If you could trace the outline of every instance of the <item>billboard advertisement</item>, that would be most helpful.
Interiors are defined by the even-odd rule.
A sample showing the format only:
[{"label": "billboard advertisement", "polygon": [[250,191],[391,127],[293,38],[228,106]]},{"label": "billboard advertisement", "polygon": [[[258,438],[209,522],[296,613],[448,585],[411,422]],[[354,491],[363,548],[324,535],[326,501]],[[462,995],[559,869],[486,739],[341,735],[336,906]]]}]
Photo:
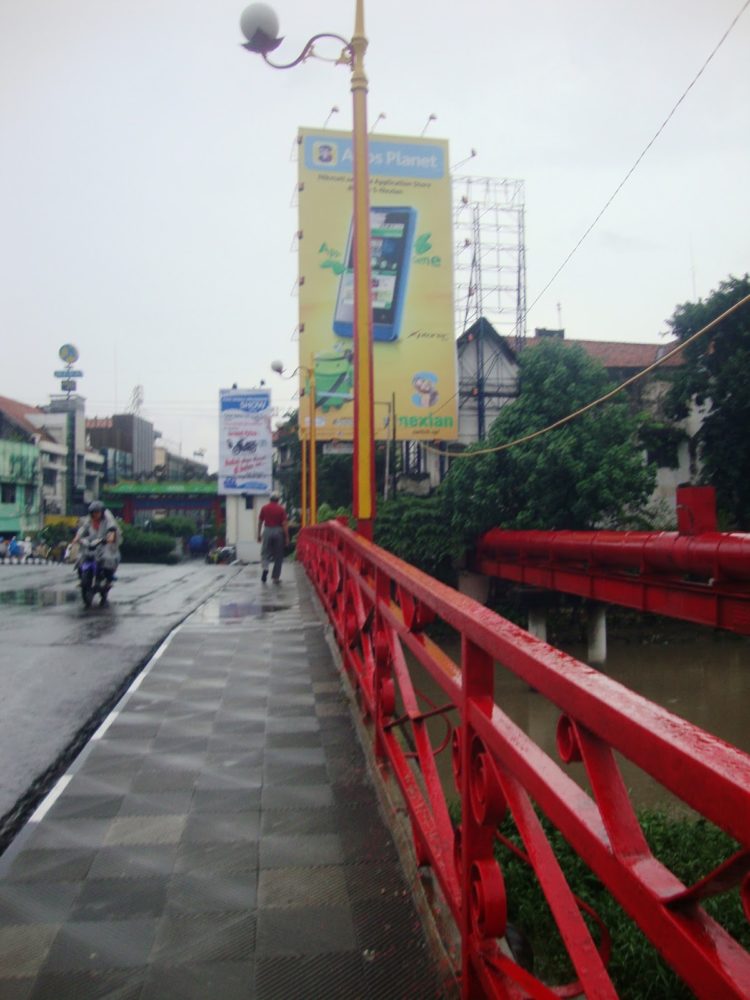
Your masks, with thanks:
[{"label": "billboard advertisement", "polygon": [[[398,440],[454,440],[457,436],[456,358],[454,329],[451,191],[447,141],[379,135],[369,137],[370,211],[373,321],[374,421],[377,439],[392,438],[394,422]],[[322,130],[299,130],[299,255],[300,365],[314,369],[316,390],[316,431],[318,440],[351,440],[353,435],[353,338],[354,284],[352,250],[352,143],[350,133]],[[302,412],[302,431],[310,424]]]},{"label": "billboard advertisement", "polygon": [[220,389],[219,450],[218,493],[223,495],[234,494],[269,494],[272,490],[272,444],[270,391],[266,389],[233,389]]}]

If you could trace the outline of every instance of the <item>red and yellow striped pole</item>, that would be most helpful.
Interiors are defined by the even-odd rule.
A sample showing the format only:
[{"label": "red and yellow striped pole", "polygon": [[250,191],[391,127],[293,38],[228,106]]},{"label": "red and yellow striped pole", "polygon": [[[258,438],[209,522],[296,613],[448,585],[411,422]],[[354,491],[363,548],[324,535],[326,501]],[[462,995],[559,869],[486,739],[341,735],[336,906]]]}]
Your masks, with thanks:
[{"label": "red and yellow striped pole", "polygon": [[375,514],[374,410],[373,403],[373,346],[372,333],[369,159],[367,132],[367,79],[364,69],[364,55],[367,45],[364,29],[364,0],[357,0],[354,33],[351,41],[352,63],[351,88],[353,100],[353,178],[354,198],[353,225],[354,247],[354,418],[353,489],[354,512],[358,532],[372,539]]},{"label": "red and yellow striped pole", "polygon": [[318,515],[317,484],[317,453],[316,394],[314,361],[313,357],[310,367],[306,369],[308,377],[308,396],[310,416],[309,439],[310,456],[309,463],[309,476],[310,480],[309,489],[310,510],[309,525],[317,525]]}]

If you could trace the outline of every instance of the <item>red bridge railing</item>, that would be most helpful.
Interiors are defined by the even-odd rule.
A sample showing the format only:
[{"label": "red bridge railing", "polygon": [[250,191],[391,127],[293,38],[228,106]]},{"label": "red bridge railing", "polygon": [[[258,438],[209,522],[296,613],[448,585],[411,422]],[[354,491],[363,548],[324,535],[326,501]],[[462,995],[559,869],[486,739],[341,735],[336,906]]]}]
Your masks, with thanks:
[{"label": "red bridge railing", "polygon": [[[460,936],[462,997],[617,997],[607,970],[607,934],[595,941],[544,832],[538,813],[546,816],[699,998],[750,998],[750,956],[701,906],[702,899],[738,886],[746,916],[750,919],[750,757],[565,654],[550,647],[479,604],[417,570],[334,521],[301,532],[298,553],[330,618],[345,668],[372,733],[374,750],[396,778],[410,816],[417,864],[430,865]],[[628,759],[737,842],[737,854],[694,886],[686,886],[651,853],[631,802],[614,752]],[[548,987],[510,958],[501,943],[507,925],[504,876],[493,854],[498,825],[510,813],[579,978],[566,987]],[[495,663],[517,675],[560,710],[557,732],[558,761],[551,758],[509,718],[494,696]],[[461,827],[454,830],[427,730],[428,718],[448,711],[459,717],[452,744],[454,774],[461,799]],[[445,694],[445,704],[425,711],[420,704],[407,662],[407,650]],[[425,628],[439,618],[461,635],[461,662],[455,662],[428,635]],[[569,762],[582,760],[589,784],[585,791],[565,771]]]},{"label": "red bridge railing", "polygon": [[534,587],[566,593],[750,635],[750,534],[709,533],[691,537],[672,532],[559,531],[508,531],[493,528],[480,538],[472,566],[477,572]]},{"label": "red bridge railing", "polygon": [[616,531],[509,531],[498,528],[489,530],[478,541],[472,567],[478,572],[528,586],[577,595],[582,597],[750,635],[750,534],[717,532],[716,527],[715,496],[712,487],[681,487],[677,489],[678,532]]}]

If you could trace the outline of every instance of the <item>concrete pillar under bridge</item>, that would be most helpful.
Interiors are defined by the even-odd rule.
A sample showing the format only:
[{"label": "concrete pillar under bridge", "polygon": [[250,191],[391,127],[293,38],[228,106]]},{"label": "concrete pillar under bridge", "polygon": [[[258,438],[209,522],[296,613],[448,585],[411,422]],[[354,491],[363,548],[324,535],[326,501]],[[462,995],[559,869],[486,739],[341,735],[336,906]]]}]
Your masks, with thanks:
[{"label": "concrete pillar under bridge", "polygon": [[606,663],[607,649],[606,605],[595,602],[589,602],[587,606],[587,621],[588,663],[593,664],[602,664]]},{"label": "concrete pillar under bridge", "polygon": [[530,634],[544,642],[547,642],[547,623],[548,613],[553,597],[549,592],[536,590],[523,590],[520,595],[527,612],[527,630]]},{"label": "concrete pillar under bridge", "polygon": [[486,604],[489,596],[490,582],[491,578],[484,574],[476,573],[466,570],[459,570],[458,589],[460,593],[470,597],[482,604]]},{"label": "concrete pillar under bridge", "polygon": [[[586,613],[587,662],[592,665],[605,664],[607,655],[606,605],[597,602],[585,601]],[[547,623],[548,613],[554,599],[553,595],[547,592],[535,590],[521,591],[521,596],[527,611],[527,631],[542,641],[547,642]]]},{"label": "concrete pillar under bridge", "polygon": [[[607,652],[606,605],[596,602],[586,601],[587,662],[593,665],[606,663]],[[527,612],[527,631],[542,641],[547,642],[547,625],[548,611],[554,600],[554,595],[546,591],[531,589],[522,589],[520,593]],[[459,572],[458,588],[461,593],[471,597],[481,603],[486,605],[489,595],[490,577],[465,570]]]}]

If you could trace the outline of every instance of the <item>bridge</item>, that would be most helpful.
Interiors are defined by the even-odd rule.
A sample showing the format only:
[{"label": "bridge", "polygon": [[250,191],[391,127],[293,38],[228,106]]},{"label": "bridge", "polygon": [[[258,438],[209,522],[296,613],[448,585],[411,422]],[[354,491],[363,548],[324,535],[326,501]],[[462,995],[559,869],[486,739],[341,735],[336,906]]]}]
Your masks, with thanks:
[{"label": "bridge", "polygon": [[748,635],[750,631],[750,534],[717,532],[714,493],[711,487],[685,487],[677,489],[678,532],[616,531],[517,531],[491,530],[479,539],[474,566],[480,573],[537,588],[569,594]]},{"label": "bridge", "polygon": [[[610,972],[613,943],[603,920],[573,893],[549,833],[556,829],[697,997],[750,997],[750,954],[708,912],[705,904],[719,893],[734,892],[750,920],[750,756],[668,712],[398,559],[336,520],[301,531],[296,579],[270,591],[250,566],[172,635],[0,862],[0,995],[11,997],[261,997],[617,997]],[[725,862],[687,885],[650,849],[622,776],[620,757],[636,766],[689,808],[732,838],[738,848]],[[575,970],[570,983],[551,986],[539,979],[512,940],[505,875],[495,856],[499,842],[531,866]],[[558,715],[555,758],[512,722],[496,692],[496,671],[510,672],[548,701]],[[449,753],[460,814],[452,808],[435,762],[439,752]],[[417,671],[426,672],[444,697],[427,703],[420,693]],[[437,640],[439,626],[460,638],[460,655],[452,658]],[[349,698],[344,698],[324,635],[324,618]],[[429,724],[445,719],[445,737],[436,745]],[[352,729],[353,717],[371,764],[365,765]]]}]

